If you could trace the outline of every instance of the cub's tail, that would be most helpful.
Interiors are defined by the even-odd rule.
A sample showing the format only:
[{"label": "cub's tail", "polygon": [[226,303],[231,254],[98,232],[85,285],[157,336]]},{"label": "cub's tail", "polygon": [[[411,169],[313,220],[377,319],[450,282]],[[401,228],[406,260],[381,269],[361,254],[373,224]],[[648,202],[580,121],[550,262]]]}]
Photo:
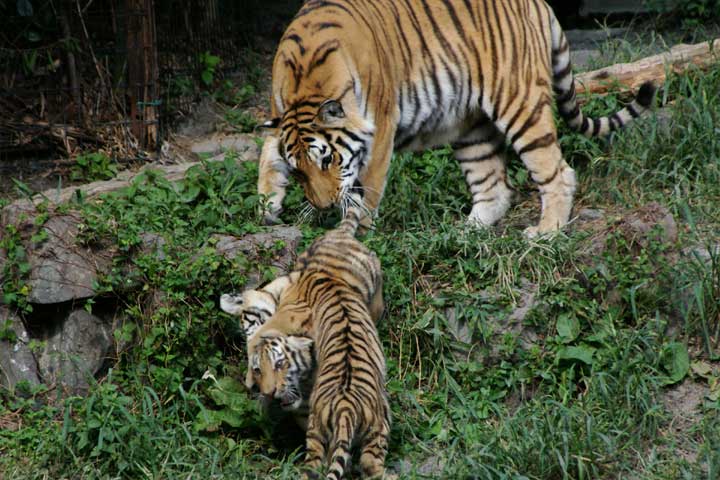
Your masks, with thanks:
[{"label": "cub's tail", "polygon": [[360,212],[358,207],[353,205],[346,210],[343,218],[339,225],[338,224],[337,230],[348,234],[351,236],[355,236],[359,227],[361,217],[362,213]]}]

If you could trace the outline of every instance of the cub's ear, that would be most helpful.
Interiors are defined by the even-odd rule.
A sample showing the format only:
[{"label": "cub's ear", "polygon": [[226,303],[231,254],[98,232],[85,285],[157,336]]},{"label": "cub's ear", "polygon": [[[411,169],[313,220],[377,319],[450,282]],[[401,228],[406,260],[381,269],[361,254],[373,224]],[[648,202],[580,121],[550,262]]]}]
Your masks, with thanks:
[{"label": "cub's ear", "polygon": [[257,128],[275,129],[279,126],[281,120],[280,117],[276,117],[263,123],[257,126],[259,127]]},{"label": "cub's ear", "polygon": [[322,123],[331,123],[345,117],[345,113],[341,103],[335,100],[330,99],[324,102],[319,109],[316,117],[316,121],[318,120]]},{"label": "cub's ear", "polygon": [[254,377],[252,371],[252,370],[249,365],[246,374],[245,385],[248,390],[252,392],[253,391],[256,384],[255,383]]},{"label": "cub's ear", "polygon": [[260,339],[265,340],[270,340],[279,337],[283,336],[283,333],[275,329],[267,329],[266,331],[261,334]]},{"label": "cub's ear", "polygon": [[313,344],[313,340],[310,338],[305,336],[289,335],[287,339],[289,345],[295,349],[298,350],[310,349]]}]

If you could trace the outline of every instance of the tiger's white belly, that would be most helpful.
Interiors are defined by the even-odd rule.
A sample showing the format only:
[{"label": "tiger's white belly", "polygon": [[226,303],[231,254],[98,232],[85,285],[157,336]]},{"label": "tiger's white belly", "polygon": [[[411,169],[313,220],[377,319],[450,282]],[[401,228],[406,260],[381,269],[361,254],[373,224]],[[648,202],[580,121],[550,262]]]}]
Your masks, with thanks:
[{"label": "tiger's white belly", "polygon": [[400,151],[420,151],[451,144],[456,141],[474,126],[482,115],[477,97],[472,91],[469,99],[466,95],[459,97],[455,96],[453,91],[445,92],[445,96],[439,103],[437,97],[431,92],[425,91],[416,98],[411,94],[399,95],[400,116],[395,137],[395,148]]},{"label": "tiger's white belly", "polygon": [[467,131],[468,127],[467,122],[457,122],[447,126],[439,127],[434,131],[421,132],[412,137],[411,142],[399,149],[402,151],[418,152],[451,144],[457,140]]}]

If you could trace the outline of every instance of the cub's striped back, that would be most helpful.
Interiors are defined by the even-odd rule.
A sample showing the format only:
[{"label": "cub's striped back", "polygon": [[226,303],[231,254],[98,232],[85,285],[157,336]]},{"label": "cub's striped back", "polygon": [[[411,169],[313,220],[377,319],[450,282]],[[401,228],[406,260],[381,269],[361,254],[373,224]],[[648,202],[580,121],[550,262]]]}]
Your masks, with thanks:
[{"label": "cub's striped back", "polygon": [[[303,404],[297,393],[304,391],[288,380],[291,370],[294,379],[304,375],[314,365],[315,380],[310,397],[307,431],[307,454],[306,465],[309,473],[316,472],[324,462],[329,466],[329,478],[341,478],[350,457],[350,448],[354,441],[361,447],[360,465],[367,475],[383,474],[390,424],[390,412],[385,388],[385,362],[375,323],[383,314],[382,275],[380,263],[376,255],[353,237],[359,225],[359,212],[352,207],[339,226],[315,240],[299,258],[293,271],[286,278],[280,277],[264,288],[273,292],[267,296],[279,299],[271,316],[248,338],[248,363],[247,386],[258,391],[265,398],[276,398],[283,404],[301,411]],[[306,361],[312,351],[313,362]]]}]

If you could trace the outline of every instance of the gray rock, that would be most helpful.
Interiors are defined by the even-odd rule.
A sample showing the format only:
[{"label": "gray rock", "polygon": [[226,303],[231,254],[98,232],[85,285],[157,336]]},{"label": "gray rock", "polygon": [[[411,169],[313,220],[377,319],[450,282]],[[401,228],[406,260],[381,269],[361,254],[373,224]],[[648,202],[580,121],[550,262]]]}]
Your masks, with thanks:
[{"label": "gray rock", "polygon": [[574,68],[578,71],[583,71],[588,70],[592,62],[600,56],[600,52],[595,49],[573,49],[570,53],[571,58],[571,62]]},{"label": "gray rock", "polygon": [[[538,343],[538,337],[535,331],[525,326],[523,323],[530,311],[537,305],[538,299],[537,297],[539,286],[522,277],[521,282],[521,287],[517,292],[517,301],[511,313],[505,318],[498,319],[497,326],[496,335],[500,338],[506,334],[512,334],[517,337],[522,347],[526,349]],[[496,347],[497,341],[490,356],[499,354]]]},{"label": "gray rock", "polygon": [[720,259],[720,244],[716,244],[709,247],[698,246],[692,247],[688,247],[682,250],[684,256],[699,260],[709,265],[715,259]]},{"label": "gray rock", "polygon": [[457,318],[457,307],[450,307],[445,309],[445,314],[449,330],[456,341],[468,344],[472,342],[472,331],[467,323]]},{"label": "gray rock", "polygon": [[45,339],[46,343],[44,349],[38,354],[38,363],[40,374],[47,385],[59,384],[72,394],[82,394],[87,391],[90,379],[101,370],[114,344],[112,333],[112,324],[101,319],[83,310],[76,310],[71,313],[60,326]]},{"label": "gray rock", "polygon": [[110,266],[112,254],[106,251],[95,252],[78,244],[77,238],[81,221],[78,217],[71,215],[51,217],[42,228],[48,233],[48,238],[36,249],[31,249],[28,253],[31,268],[29,278],[30,293],[27,300],[32,303],[49,304],[92,297],[99,272],[107,272]]},{"label": "gray rock", "polygon": [[[279,270],[278,274],[287,273],[293,266],[296,256],[296,251],[302,234],[298,228],[293,226],[275,226],[268,231],[238,237],[229,235],[215,234],[211,236],[209,243],[214,245],[219,255],[231,260],[242,254],[251,262],[267,262],[266,258],[260,254],[264,251],[273,251],[274,254],[269,264]],[[248,272],[249,278],[246,288],[252,288],[258,285],[262,279],[259,272]],[[278,245],[282,245],[278,250],[274,250]]]},{"label": "gray rock", "polygon": [[654,111],[654,117],[657,123],[659,130],[667,134],[669,133],[672,125],[673,115],[672,109],[669,107],[664,107],[658,109]]},{"label": "gray rock", "polygon": [[407,459],[403,459],[396,462],[391,468],[391,469],[400,474],[405,475],[414,473],[419,475],[437,478],[437,476],[443,472],[445,463],[444,459],[437,455],[430,455],[421,462],[412,462]]},{"label": "gray rock", "polygon": [[190,137],[197,137],[213,133],[216,129],[216,124],[221,118],[216,105],[211,99],[205,98],[197,104],[193,106],[192,112],[190,116],[178,126],[177,131],[178,135]]},{"label": "gray rock", "polygon": [[141,254],[154,254],[158,260],[164,260],[166,256],[164,249],[166,241],[161,235],[154,233],[147,232],[141,234]]},{"label": "gray rock", "polygon": [[207,154],[215,156],[224,156],[225,151],[232,150],[238,153],[240,160],[253,160],[259,157],[260,150],[255,140],[256,136],[245,134],[221,135],[218,134],[205,139],[194,141],[190,146],[190,150],[197,154]]},{"label": "gray rock", "polygon": [[649,12],[648,7],[644,0],[584,0],[580,12],[581,16],[586,16],[592,14],[630,13],[634,13]]},{"label": "gray rock", "polygon": [[661,227],[662,233],[660,240],[665,243],[676,243],[678,236],[678,230],[677,225],[673,216],[667,208],[655,202],[652,202],[629,214],[624,220],[629,232],[639,244],[646,246],[648,241],[650,232],[658,225]]},{"label": "gray rock", "polygon": [[601,209],[597,209],[583,208],[577,213],[578,219],[585,220],[589,221],[602,219],[606,216],[605,211]]},{"label": "gray rock", "polygon": [[[484,348],[466,348],[479,341],[469,324],[457,313],[464,305],[456,305],[445,309],[448,333],[452,336],[454,340],[464,345],[457,346],[454,354],[457,359],[466,359],[471,351],[474,360],[488,364],[494,364],[502,358],[500,348],[503,336],[510,334],[519,340],[520,345],[526,349],[538,343],[538,336],[532,328],[527,327],[523,323],[529,313],[538,303],[537,295],[539,286],[522,277],[520,288],[515,292],[517,300],[513,308],[508,315],[493,317],[487,320],[489,336],[482,344]],[[495,301],[490,293],[484,292],[480,295],[489,302]]]},{"label": "gray rock", "polygon": [[568,30],[564,32],[572,50],[578,50],[596,48],[597,45],[611,38],[620,37],[626,35],[630,31],[626,28],[610,28],[608,29],[602,29],[582,30],[578,29]]},{"label": "gray rock", "polygon": [[40,384],[37,362],[29,346],[30,338],[20,318],[4,306],[0,306],[0,330],[10,329],[14,334],[14,340],[0,340],[0,385],[12,390],[20,381],[25,381],[32,385]]}]

